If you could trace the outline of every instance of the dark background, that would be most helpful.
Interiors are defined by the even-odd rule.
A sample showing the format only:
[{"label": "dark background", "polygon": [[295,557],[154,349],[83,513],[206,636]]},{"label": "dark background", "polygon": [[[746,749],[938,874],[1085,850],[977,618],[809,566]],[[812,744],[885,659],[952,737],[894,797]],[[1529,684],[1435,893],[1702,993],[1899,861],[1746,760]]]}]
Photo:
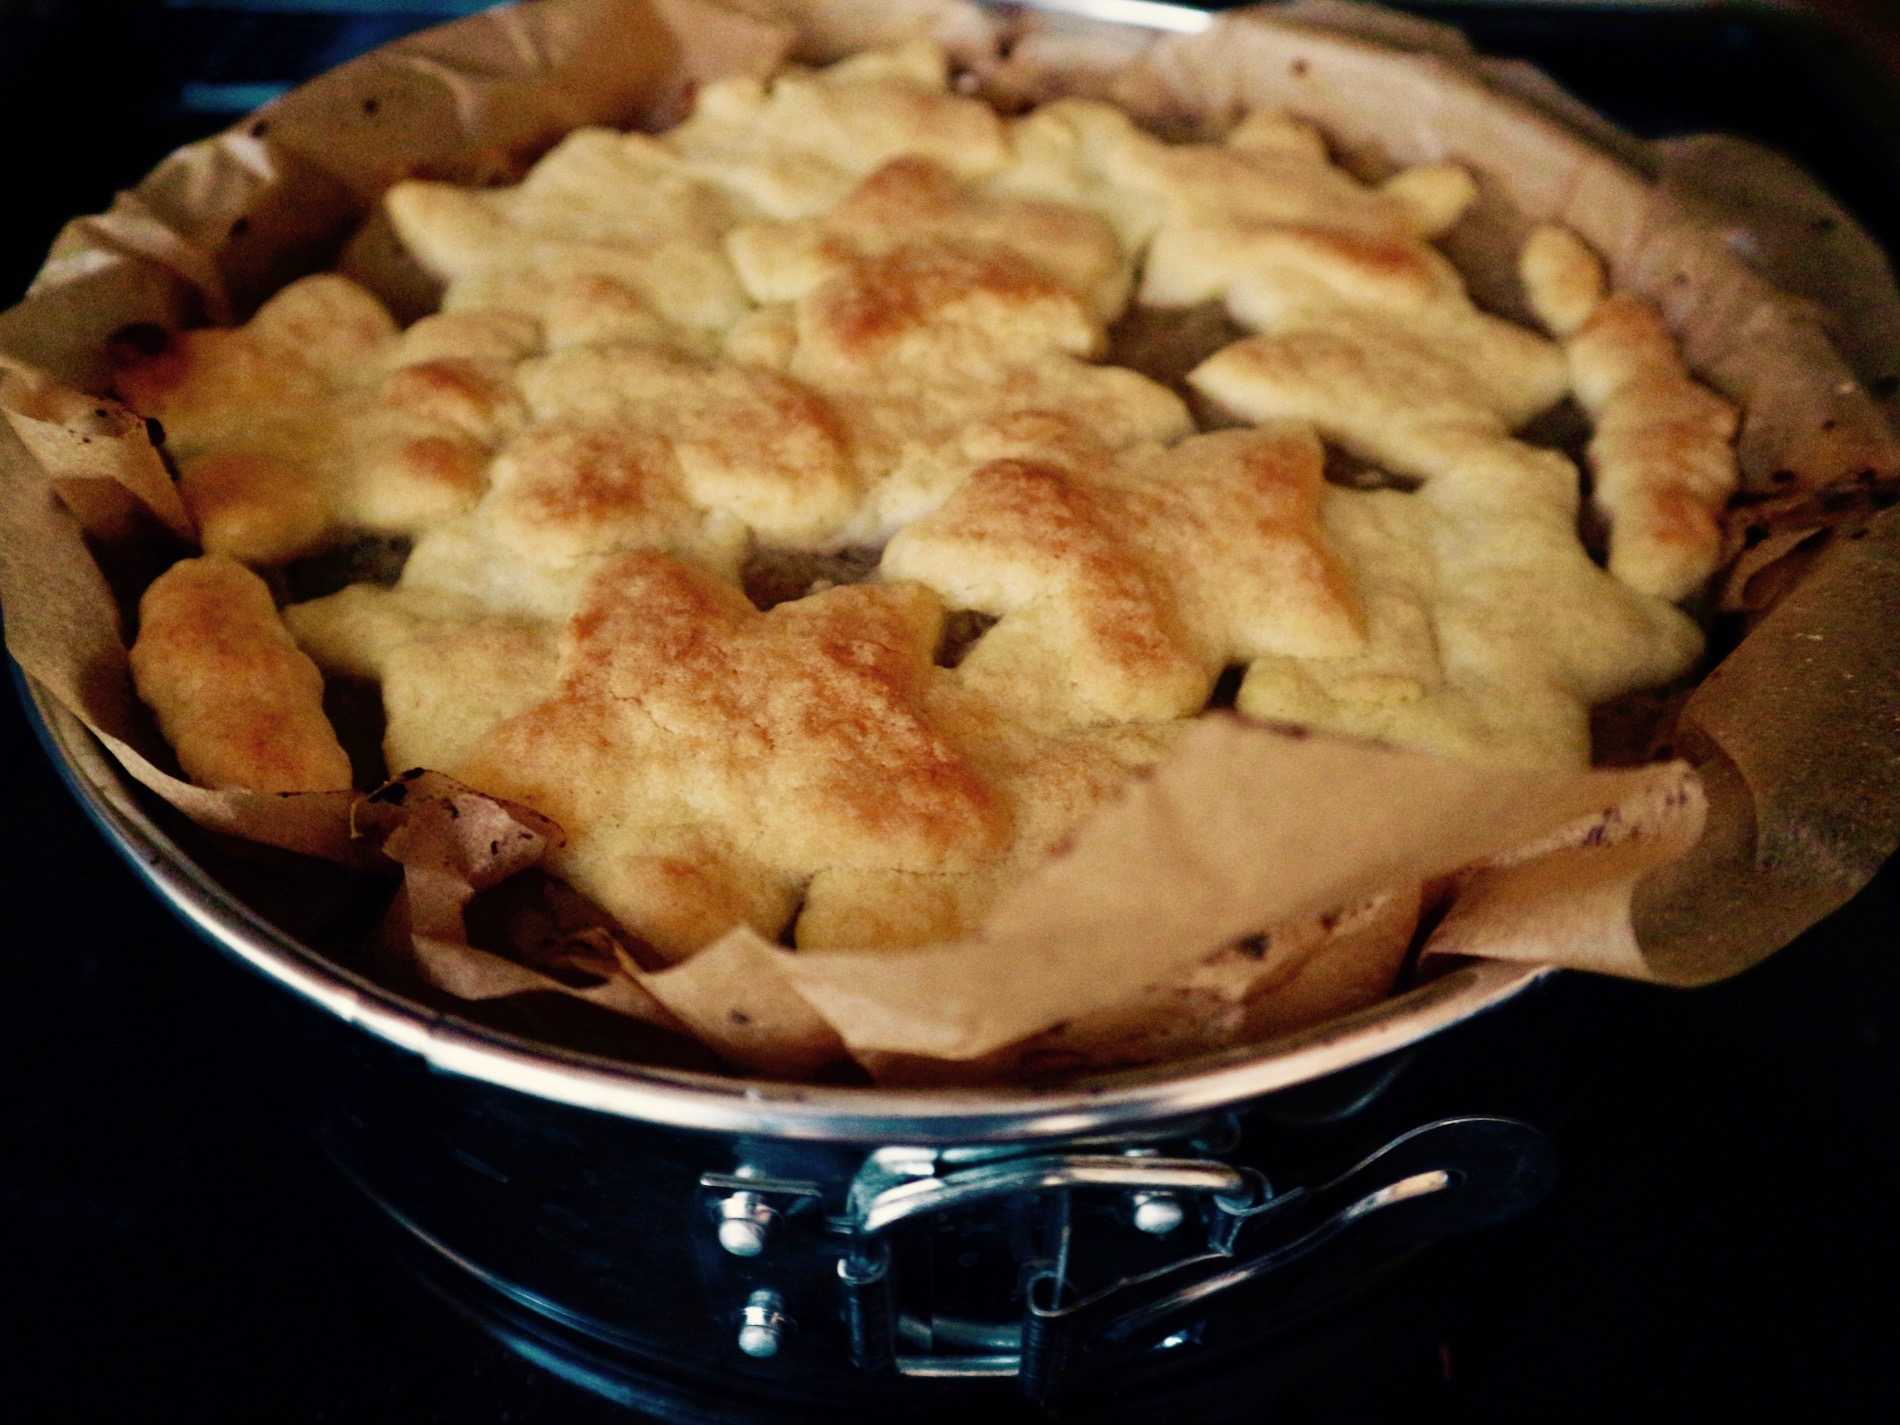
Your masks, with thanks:
[{"label": "dark background", "polygon": [[[310,1143],[300,1108],[313,1091],[312,1014],[194,941],[151,900],[68,801],[10,694],[0,696],[7,793],[0,858],[9,891],[0,1044],[7,1148],[0,1165],[0,1414],[29,1421],[579,1421],[622,1417],[509,1355],[413,1287]],[[1888,1321],[1900,1297],[1900,1150],[1894,1139],[1900,987],[1893,957],[1900,879],[1892,867],[1858,902],[1769,964],[1727,985],[1689,994],[1580,982],[1564,987],[1574,1047],[1556,1073],[1544,1119],[1564,1154],[1562,1187],[1540,1213],[1447,1259],[1460,1302],[1439,1356],[1399,1363],[1373,1410],[1423,1419],[1494,1420],[1698,1417],[1897,1418]],[[422,22],[428,4],[347,7],[306,0],[256,6],[0,3],[0,132],[9,135],[0,295],[20,292],[63,216],[99,208],[172,145],[203,133],[290,81]],[[1714,127],[1752,133],[1795,152],[1892,241],[1899,237],[1900,107],[1864,50],[1759,15],[1421,6],[1467,23],[1485,49],[1531,57],[1639,132],[1659,134]],[[51,904],[86,924],[77,936],[38,908]],[[1327,1412],[1262,1405],[1283,1420]]]}]

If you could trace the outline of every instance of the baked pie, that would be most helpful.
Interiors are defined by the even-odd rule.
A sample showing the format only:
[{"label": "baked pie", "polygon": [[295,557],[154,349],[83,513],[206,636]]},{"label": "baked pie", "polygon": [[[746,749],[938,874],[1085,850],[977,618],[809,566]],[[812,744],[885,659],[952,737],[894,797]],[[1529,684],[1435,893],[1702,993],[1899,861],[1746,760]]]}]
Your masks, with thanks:
[{"label": "baked pie", "polygon": [[[1656,310],[1605,287],[1596,254],[1565,229],[1539,229],[1521,251],[1522,292],[1542,331],[1482,309],[1435,240],[1455,225],[1478,190],[1459,166],[1435,162],[1366,184],[1333,160],[1324,135],[1284,113],[1248,113],[1220,134],[1163,139],[1104,101],[1065,98],[1009,117],[953,86],[945,53],[920,41],[819,68],[707,84],[686,121],[665,134],[575,131],[508,188],[401,181],[384,198],[385,220],[441,292],[440,311],[403,329],[364,287],[332,273],[296,281],[235,330],[186,332],[160,352],[120,351],[116,386],[133,409],[161,420],[205,554],[174,566],[145,593],[133,671],[188,774],[205,785],[280,790],[336,788],[349,765],[323,715],[323,675],[380,685],[387,769],[427,768],[550,817],[566,835],[546,867],[592,903],[638,965],[680,962],[737,924],[796,947],[909,945],[961,935],[1210,706],[1502,766],[1588,766],[1591,707],[1692,670],[1703,634],[1682,607],[1717,566],[1719,515],[1736,481],[1735,411],[1692,378]],[[373,535],[405,555],[399,574],[272,607],[300,560]],[[1352,998],[1382,993],[1415,926],[1419,897],[1413,890],[1345,917],[1382,940]],[[1200,348],[1134,369],[1119,362],[1132,326],[1188,314]],[[1589,423],[1590,520],[1577,459],[1536,434],[1566,401]],[[1237,1004],[1261,985],[1243,952],[1197,972]],[[1335,916],[1286,938],[1309,948],[1336,931]]]}]

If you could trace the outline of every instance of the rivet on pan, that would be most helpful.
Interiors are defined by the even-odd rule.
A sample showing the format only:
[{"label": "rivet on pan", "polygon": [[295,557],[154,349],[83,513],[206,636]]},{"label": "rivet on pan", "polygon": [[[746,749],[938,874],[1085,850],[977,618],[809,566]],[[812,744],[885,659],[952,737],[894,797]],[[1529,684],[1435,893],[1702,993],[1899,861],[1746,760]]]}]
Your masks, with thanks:
[{"label": "rivet on pan", "polygon": [[1166,1236],[1180,1226],[1186,1214],[1179,1200],[1170,1193],[1140,1192],[1133,1195],[1133,1223],[1138,1230],[1151,1236]]},{"label": "rivet on pan", "polygon": [[765,1250],[777,1213],[759,1193],[744,1190],[731,1193],[718,1203],[719,1224],[717,1230],[718,1243],[729,1254],[739,1257],[756,1257]]},{"label": "rivet on pan", "polygon": [[782,1297],[775,1291],[762,1289],[752,1293],[743,1309],[737,1343],[743,1353],[755,1359],[768,1359],[777,1355],[785,1334],[794,1323],[784,1314]]}]

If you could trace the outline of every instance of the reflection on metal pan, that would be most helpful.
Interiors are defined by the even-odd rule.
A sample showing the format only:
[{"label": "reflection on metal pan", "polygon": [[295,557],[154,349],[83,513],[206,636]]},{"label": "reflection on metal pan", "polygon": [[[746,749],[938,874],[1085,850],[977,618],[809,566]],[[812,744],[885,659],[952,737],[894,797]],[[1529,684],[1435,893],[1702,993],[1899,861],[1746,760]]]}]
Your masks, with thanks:
[{"label": "reflection on metal pan", "polygon": [[1152,0],[1023,0],[1020,8],[1110,25],[1141,28],[1179,33],[1200,33],[1214,22],[1214,15],[1206,11]]}]

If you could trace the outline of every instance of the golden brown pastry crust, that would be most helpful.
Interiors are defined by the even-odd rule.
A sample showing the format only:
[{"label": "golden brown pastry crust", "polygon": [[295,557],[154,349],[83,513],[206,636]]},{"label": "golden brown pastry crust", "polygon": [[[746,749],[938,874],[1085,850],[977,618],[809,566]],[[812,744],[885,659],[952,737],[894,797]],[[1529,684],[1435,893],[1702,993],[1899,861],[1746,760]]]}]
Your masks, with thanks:
[{"label": "golden brown pastry crust", "polygon": [[1084,298],[1100,320],[1113,320],[1129,299],[1129,272],[1115,231],[1104,219],[1073,205],[987,193],[963,187],[949,169],[924,157],[909,155],[892,160],[871,174],[837,207],[813,219],[740,227],[728,238],[728,250],[750,295],[759,302],[793,301],[854,259],[879,257],[909,242],[941,242],[963,253],[1003,251],[1014,253]]},{"label": "golden brown pastry crust", "polygon": [[759,215],[782,219],[805,217],[835,207],[858,179],[897,156],[914,155],[940,164],[964,180],[980,178],[1006,164],[1009,153],[1003,121],[986,102],[951,92],[948,57],[938,45],[920,39],[887,49],[865,52],[818,70],[788,69],[766,83],[744,77],[719,81],[702,89],[690,117],[663,140],[699,175],[749,204]]},{"label": "golden brown pastry crust", "polygon": [[1716,569],[1721,559],[1721,514],[1740,479],[1734,444],[1740,420],[1732,405],[1693,380],[1658,310],[1627,294],[1606,295],[1600,261],[1581,241],[1564,229],[1547,227],[1532,232],[1519,262],[1527,293],[1541,320],[1565,341],[1575,396],[1596,425],[1588,457],[1594,477],[1593,503],[1610,524],[1609,572],[1634,588],[1672,601],[1694,594]]},{"label": "golden brown pastry crust", "polygon": [[386,196],[385,209],[396,233],[425,271],[445,284],[445,311],[505,311],[534,320],[551,348],[588,340],[656,337],[719,330],[743,313],[745,301],[718,244],[737,213],[725,196],[681,170],[676,158],[655,138],[585,128],[570,135],[515,187],[483,191],[424,181],[399,182]]},{"label": "golden brown pastry crust", "polygon": [[1578,535],[1580,475],[1565,455],[1516,439],[1512,432],[1561,395],[1568,376],[1560,350],[1525,332],[1503,342],[1459,341],[1466,316],[1409,324],[1396,307],[1345,304],[1316,318],[1295,313],[1211,356],[1190,374],[1190,383],[1223,411],[1247,420],[1310,420],[1324,438],[1383,471],[1424,482],[1415,493],[1334,488],[1326,492],[1324,521],[1360,588],[1368,614],[1365,651],[1329,661],[1273,656],[1252,663],[1236,704],[1244,712],[1373,737],[1461,757],[1533,765],[1585,765],[1590,755],[1588,711],[1595,703],[1687,673],[1703,645],[1692,620],[1648,590],[1631,587],[1593,564]]},{"label": "golden brown pastry crust", "polygon": [[351,787],[351,767],[323,711],[323,676],[285,630],[264,581],[233,560],[212,556],[177,562],[148,588],[140,603],[140,630],[129,657],[140,697],[153,709],[187,776],[201,786],[275,792],[329,791]]},{"label": "golden brown pastry crust", "polygon": [[[390,765],[436,767],[557,819],[568,836],[549,864],[665,959],[681,958],[739,923],[807,945],[908,944],[962,934],[1202,709],[1224,668],[1244,666],[1240,710],[1494,761],[1581,764],[1591,702],[1681,673],[1701,646],[1687,617],[1592,565],[1578,537],[1576,467],[1515,434],[1573,387],[1598,420],[1598,483],[1630,542],[1661,505],[1647,445],[1659,432],[1714,439],[1710,409],[1635,399],[1672,354],[1540,248],[1527,255],[1564,345],[1480,310],[1431,240],[1457,222],[1476,192],[1463,170],[1430,164],[1366,185],[1332,163],[1318,133],[1281,113],[1248,115],[1217,143],[1163,143],[1105,104],[1064,100],[1012,121],[951,90],[942,52],[915,44],[815,71],[708,85],[688,122],[663,136],[576,132],[511,189],[398,184],[389,222],[444,288],[443,313],[404,332],[341,278],[295,284],[238,332],[197,334],[126,373],[126,389],[165,416],[207,544],[272,563],[364,527],[418,536],[395,589],[355,588],[287,611],[287,624],[328,670],[382,683]],[[1247,335],[1196,366],[1187,382],[1203,408],[1248,427],[1203,434],[1174,390],[1102,359],[1131,299],[1152,308],[1217,303]],[[881,547],[878,583],[812,590],[760,613],[741,590],[749,556]],[[1417,492],[1329,484],[1323,441],[1386,476],[1423,482]],[[949,612],[996,619],[953,668],[934,663]],[[1410,913],[1367,915],[1395,947]],[[1206,994],[1252,1003],[1214,966]]]},{"label": "golden brown pastry crust", "polygon": [[[770,936],[784,926],[802,881],[827,865],[938,871],[970,865],[1008,844],[1008,811],[930,721],[925,707],[943,611],[935,598],[916,586],[843,588],[759,614],[733,586],[656,555],[630,553],[603,567],[564,633],[558,685],[553,697],[497,726],[455,775],[548,812],[572,838],[556,864],[635,932],[673,956],[696,947],[732,912]],[[655,849],[683,845],[688,856]]]},{"label": "golden brown pastry crust", "polygon": [[268,565],[315,551],[357,529],[409,534],[472,508],[484,486],[493,446],[521,419],[509,367],[524,351],[523,333],[504,318],[435,317],[401,334],[380,302],[346,278],[320,275],[299,280],[272,299],[241,329],[182,332],[156,355],[123,352],[116,386],[130,405],[163,423],[167,450],[179,470],[184,499],[205,550]]},{"label": "golden brown pastry crust", "polygon": [[791,548],[827,548],[858,513],[861,492],[848,431],[834,408],[819,393],[780,373],[738,363],[698,360],[652,346],[624,344],[611,347],[565,350],[524,364],[520,376],[523,393],[537,422],[581,422],[594,429],[638,431],[664,443],[672,464],[671,481],[695,508],[735,519],[768,543]]},{"label": "golden brown pastry crust", "polygon": [[1042,725],[1164,720],[1199,712],[1226,664],[1271,654],[1327,658],[1355,651],[1363,641],[1362,617],[1349,577],[1318,526],[1323,456],[1318,440],[1303,425],[1201,434],[1171,448],[1139,447],[1117,454],[1074,429],[1045,456],[990,461],[963,478],[945,507],[903,529],[886,548],[884,576],[919,579],[954,605],[1002,617],[958,669],[966,686]]}]

